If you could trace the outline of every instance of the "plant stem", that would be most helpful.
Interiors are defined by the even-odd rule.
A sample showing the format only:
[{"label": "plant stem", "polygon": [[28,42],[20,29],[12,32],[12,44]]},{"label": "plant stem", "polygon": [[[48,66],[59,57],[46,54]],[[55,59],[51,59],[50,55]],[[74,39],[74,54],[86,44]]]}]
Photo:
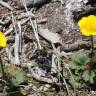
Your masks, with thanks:
[{"label": "plant stem", "polygon": [[91,55],[93,58],[94,54],[94,47],[93,36],[91,36]]},{"label": "plant stem", "polygon": [[2,73],[2,77],[4,80],[5,75],[3,62],[2,61],[2,57],[0,55],[0,61]]},{"label": "plant stem", "polygon": [[90,67],[92,68],[93,67],[93,63],[94,51],[94,47],[93,36],[91,36],[91,48],[90,59],[91,59],[90,62]]}]

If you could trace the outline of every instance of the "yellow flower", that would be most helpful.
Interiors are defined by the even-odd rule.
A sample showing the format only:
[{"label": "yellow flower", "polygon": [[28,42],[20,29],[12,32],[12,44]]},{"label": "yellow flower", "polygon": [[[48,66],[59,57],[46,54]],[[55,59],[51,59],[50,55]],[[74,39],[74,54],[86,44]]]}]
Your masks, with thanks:
[{"label": "yellow flower", "polygon": [[1,31],[0,33],[0,47],[6,47],[7,38],[5,36]]},{"label": "yellow flower", "polygon": [[78,25],[82,34],[86,36],[96,35],[96,16],[92,15],[91,15],[87,17],[83,17],[80,21],[79,19]]}]

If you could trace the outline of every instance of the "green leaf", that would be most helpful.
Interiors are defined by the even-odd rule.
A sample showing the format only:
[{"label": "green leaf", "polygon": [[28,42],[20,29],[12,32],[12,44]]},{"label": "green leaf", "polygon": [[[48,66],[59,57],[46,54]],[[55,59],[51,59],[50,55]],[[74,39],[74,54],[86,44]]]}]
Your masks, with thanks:
[{"label": "green leaf", "polygon": [[8,67],[8,72],[11,78],[10,80],[11,82],[14,86],[18,86],[20,84],[25,81],[26,77],[25,72],[21,69],[15,66],[16,67]]},{"label": "green leaf", "polygon": [[90,82],[88,83],[94,84],[94,80],[95,76],[96,76],[94,71],[93,70],[91,71],[88,70],[84,71],[84,72],[82,76],[85,81],[86,82]]},{"label": "green leaf", "polygon": [[82,70],[80,69],[76,69],[74,72],[75,75],[80,76],[82,72]]},{"label": "green leaf", "polygon": [[[69,81],[69,82],[74,89],[78,88],[80,84],[77,82],[81,79],[77,76],[74,75],[70,76]],[[72,76],[73,76],[73,77],[72,78]]]},{"label": "green leaf", "polygon": [[77,69],[81,67],[78,67],[82,65],[79,65],[75,64],[77,63],[71,62],[70,61],[69,68],[73,69]]},{"label": "green leaf", "polygon": [[83,51],[79,51],[77,52],[72,55],[72,59],[71,59],[73,63],[77,64],[78,65],[86,64],[89,60],[89,59],[88,55],[84,52]]},{"label": "green leaf", "polygon": [[69,66],[70,68],[71,69],[75,71],[73,71],[75,75],[79,75],[83,72],[85,68],[85,64],[87,64],[90,60],[87,54],[88,53],[82,52],[84,51],[80,51],[75,53],[72,55],[71,61],[72,60]]}]

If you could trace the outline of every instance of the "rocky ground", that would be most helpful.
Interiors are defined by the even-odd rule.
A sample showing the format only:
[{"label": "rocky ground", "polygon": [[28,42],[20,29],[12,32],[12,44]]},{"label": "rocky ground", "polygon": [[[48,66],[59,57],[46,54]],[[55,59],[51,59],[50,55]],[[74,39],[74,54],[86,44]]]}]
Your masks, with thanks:
[{"label": "rocky ground", "polygon": [[[22,1],[16,0],[0,0],[0,31],[5,33],[4,34],[6,35],[7,39],[7,44],[6,48],[1,49],[0,53],[2,58],[3,64],[7,65],[11,65],[14,64],[22,68],[26,66],[27,66],[28,70],[26,73],[27,73],[28,84],[23,86],[27,86],[30,90],[31,91],[25,92],[28,96],[80,96],[96,96],[96,93],[93,87],[92,88],[86,85],[82,85],[80,88],[75,90],[75,91],[71,88],[70,84],[64,84],[67,82],[69,75],[68,69],[64,65],[64,63],[68,62],[69,59],[70,61],[70,56],[74,51],[79,50],[86,48],[90,48],[90,38],[87,38],[81,35],[77,26],[77,21],[83,16],[90,14],[95,14],[95,6],[94,8],[95,1],[94,0],[94,4],[90,5],[91,1],[83,0],[52,0],[20,0]],[[58,69],[60,73],[62,69],[64,74],[64,75],[63,80],[59,81],[59,77],[62,78],[63,74],[62,75],[55,73],[54,69],[47,67],[51,66]],[[58,55],[63,56],[63,67],[62,66],[61,60]],[[31,66],[38,66],[36,65],[41,66],[41,68],[36,67],[34,68]],[[2,91],[0,96],[6,96],[8,95],[4,95]],[[58,68],[54,65],[54,64],[58,64]],[[10,94],[7,96],[12,96],[15,94]],[[24,94],[22,95],[15,95],[18,96],[25,96]],[[43,65],[44,68],[42,68]],[[53,76],[56,75],[58,76]],[[67,88],[67,93],[66,91]]]}]

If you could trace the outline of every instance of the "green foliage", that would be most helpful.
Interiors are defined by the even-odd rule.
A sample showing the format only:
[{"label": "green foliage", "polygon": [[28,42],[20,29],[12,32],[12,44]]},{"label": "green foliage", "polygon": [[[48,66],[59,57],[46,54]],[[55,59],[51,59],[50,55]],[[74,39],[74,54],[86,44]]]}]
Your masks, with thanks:
[{"label": "green foliage", "polygon": [[84,71],[82,76],[85,81],[90,83],[93,84],[95,83],[94,78],[96,77],[95,73],[96,74],[94,71],[90,71],[86,70]]},{"label": "green foliage", "polygon": [[72,62],[76,64],[77,65],[84,65],[89,61],[89,57],[88,56],[85,52],[81,51],[79,51],[75,53],[72,55]]},{"label": "green foliage", "polygon": [[24,71],[22,70],[23,69],[15,65],[7,65],[2,67],[5,69],[3,69],[4,71],[4,76],[2,73],[2,68],[0,65],[0,78],[3,78],[4,82],[3,84],[2,82],[3,86],[6,86],[5,92],[7,93],[5,94],[10,94],[7,96],[23,96],[21,92],[20,91],[20,87],[17,86],[19,85],[25,81],[26,79],[26,75]]},{"label": "green foliage", "polygon": [[25,81],[26,76],[24,71],[18,67],[14,66],[15,67],[7,67],[7,71],[10,77],[10,81],[14,86],[18,86],[20,84]]},{"label": "green foliage", "polygon": [[80,79],[80,77],[73,74],[73,76],[70,76],[69,82],[74,89],[79,87],[80,83],[78,83]]},{"label": "green foliage", "polygon": [[90,66],[90,59],[87,53],[82,51],[78,51],[80,52],[77,52],[72,55],[71,62],[69,66],[73,74],[74,80],[73,82],[73,79],[70,77],[69,83],[73,86],[71,87],[79,87],[77,85],[81,84],[80,83],[80,81],[84,80],[82,81],[87,82],[91,84],[92,84],[96,83],[96,79],[95,81],[96,75],[96,70],[95,72],[96,68],[91,68],[93,65]]},{"label": "green foliage", "polygon": [[[11,66],[6,66],[4,67],[4,71],[6,75],[5,77],[7,78],[5,78],[6,82],[10,82],[13,86],[17,86],[23,82],[24,82],[26,78],[26,74],[25,73],[21,68],[17,67],[14,65],[9,65]],[[2,76],[2,71],[0,66],[0,79]]]}]

